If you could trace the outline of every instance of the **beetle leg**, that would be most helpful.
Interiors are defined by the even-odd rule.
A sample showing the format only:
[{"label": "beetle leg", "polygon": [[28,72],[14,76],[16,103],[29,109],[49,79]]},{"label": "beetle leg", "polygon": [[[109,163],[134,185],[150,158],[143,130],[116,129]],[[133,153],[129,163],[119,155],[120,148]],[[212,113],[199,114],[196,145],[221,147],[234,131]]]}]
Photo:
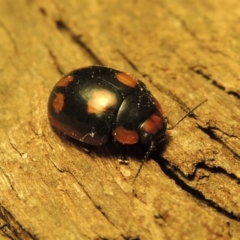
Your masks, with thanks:
[{"label": "beetle leg", "polygon": [[88,145],[88,147],[84,146],[82,146],[83,151],[90,154],[92,151],[89,147]]},{"label": "beetle leg", "polygon": [[94,158],[94,155],[92,150],[92,146],[87,144],[81,143],[81,148],[84,152],[88,154],[93,158]]},{"label": "beetle leg", "polygon": [[127,164],[129,163],[127,159],[127,150],[125,145],[117,141],[115,141],[117,140],[113,138],[113,141],[114,143],[120,151],[120,157],[118,159],[119,163],[123,164]]},{"label": "beetle leg", "polygon": [[149,156],[151,152],[155,150],[155,143],[156,142],[152,141],[151,142],[149,149],[146,153],[143,159],[142,160],[141,164],[136,174],[132,183],[132,185],[135,183],[136,179],[138,176],[144,164],[148,159]]},{"label": "beetle leg", "polygon": [[124,164],[128,164],[129,163],[127,159],[126,146],[120,143],[118,143],[119,149],[120,147],[121,154],[119,158],[118,159],[119,163]]},{"label": "beetle leg", "polygon": [[129,164],[129,161],[127,159],[120,157],[119,159],[118,157],[118,162],[121,164],[127,164],[125,165]]}]

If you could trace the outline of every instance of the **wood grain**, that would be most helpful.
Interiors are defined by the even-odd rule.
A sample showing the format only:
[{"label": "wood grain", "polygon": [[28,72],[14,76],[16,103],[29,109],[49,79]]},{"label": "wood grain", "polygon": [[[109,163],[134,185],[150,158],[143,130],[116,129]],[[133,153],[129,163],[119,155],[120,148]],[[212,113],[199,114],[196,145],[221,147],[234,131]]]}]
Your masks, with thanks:
[{"label": "wood grain", "polygon": [[[52,1],[42,0],[8,1],[0,0],[0,68],[1,72],[0,91],[0,227],[0,239],[196,239],[239,239],[240,227],[240,82],[239,74],[240,50],[240,2],[236,0],[226,1],[193,1],[187,0],[173,1],[109,1]],[[133,74],[144,82],[161,104],[170,126],[176,122],[189,110],[205,99],[209,100],[198,108],[175,128],[168,132],[165,146],[157,151],[144,166],[134,185],[131,184],[140,164],[138,148],[130,148],[129,165],[118,164],[116,149],[110,144],[102,148],[94,148],[90,154],[85,152],[78,143],[58,134],[49,126],[46,108],[49,94],[56,81],[63,75],[76,68],[95,64],[109,66]]]}]

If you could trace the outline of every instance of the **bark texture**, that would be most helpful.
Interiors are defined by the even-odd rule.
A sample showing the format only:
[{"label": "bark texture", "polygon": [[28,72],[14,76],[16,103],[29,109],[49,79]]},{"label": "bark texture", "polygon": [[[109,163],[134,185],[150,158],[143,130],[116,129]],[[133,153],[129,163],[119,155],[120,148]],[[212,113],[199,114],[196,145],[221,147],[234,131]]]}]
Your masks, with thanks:
[{"label": "bark texture", "polygon": [[[240,79],[239,75],[240,63],[240,0],[199,1],[185,0],[116,1],[106,0],[99,1],[77,0],[62,1],[36,0],[9,1],[0,0],[0,71],[1,75],[0,88],[0,239],[160,239],[164,240],[187,239],[240,239]],[[132,181],[140,165],[138,148],[130,149],[129,165],[120,165],[117,160],[118,154],[113,147],[94,148],[91,154],[84,152],[78,143],[58,134],[49,126],[46,109],[49,94],[53,86],[61,76],[76,68],[95,64],[108,66],[131,73],[143,81],[161,104],[170,125],[175,123],[189,110],[205,99],[209,99],[175,128],[167,132],[168,136],[164,149],[159,149],[144,166],[134,185]]]}]

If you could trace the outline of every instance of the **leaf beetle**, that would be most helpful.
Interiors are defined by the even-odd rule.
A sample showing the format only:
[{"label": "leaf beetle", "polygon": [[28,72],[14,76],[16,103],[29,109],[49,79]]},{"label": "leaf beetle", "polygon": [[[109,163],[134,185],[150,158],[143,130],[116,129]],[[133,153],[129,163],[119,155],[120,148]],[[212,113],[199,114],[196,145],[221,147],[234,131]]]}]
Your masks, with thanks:
[{"label": "leaf beetle", "polygon": [[[149,144],[149,148],[144,157],[141,165],[134,179],[135,180],[148,156],[155,149],[155,145],[164,141],[164,138],[167,127],[167,123],[165,119],[160,105],[147,88],[143,82],[130,75],[115,69],[102,66],[91,66],[75,70],[64,76],[58,81],[51,92],[48,102],[48,117],[51,125],[58,130],[66,135],[78,140],[86,144],[91,145],[100,146],[106,144],[110,136],[117,142],[123,145],[128,145],[140,143],[145,144]],[[182,118],[176,125],[185,117],[201,104],[199,104]]]}]

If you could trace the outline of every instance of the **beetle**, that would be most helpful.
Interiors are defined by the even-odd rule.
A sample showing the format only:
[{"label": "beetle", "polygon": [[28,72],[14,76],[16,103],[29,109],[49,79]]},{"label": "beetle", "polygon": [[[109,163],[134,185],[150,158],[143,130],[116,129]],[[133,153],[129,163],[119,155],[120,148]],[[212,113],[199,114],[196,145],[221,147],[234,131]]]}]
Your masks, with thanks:
[{"label": "beetle", "polygon": [[[144,156],[133,182],[135,181],[144,163],[148,158],[150,153],[155,150],[155,146],[163,142],[167,128],[167,122],[165,117],[163,117],[163,112],[161,106],[151,93],[143,82],[124,72],[115,69],[102,66],[91,66],[75,70],[62,77],[56,84],[50,94],[48,102],[48,117],[51,125],[58,130],[66,135],[78,140],[85,144],[99,146],[106,144],[110,137],[118,143],[122,145],[131,145],[139,143],[148,144],[149,147]],[[178,122],[168,129],[172,129],[206,100],[204,100],[181,118]],[[125,155],[122,155],[123,162],[127,162]]]},{"label": "beetle", "polygon": [[143,159],[146,159],[150,153],[155,147],[155,143],[163,142],[167,124],[160,105],[143,82],[128,74],[118,70],[102,66],[91,66],[75,70],[64,76],[60,79],[54,87],[50,95],[48,103],[48,117],[51,125],[61,132],[84,143],[91,145],[100,146],[106,144],[111,134],[115,141],[123,145],[127,145],[136,144],[140,142],[144,144],[150,144],[149,152],[148,150]]}]

